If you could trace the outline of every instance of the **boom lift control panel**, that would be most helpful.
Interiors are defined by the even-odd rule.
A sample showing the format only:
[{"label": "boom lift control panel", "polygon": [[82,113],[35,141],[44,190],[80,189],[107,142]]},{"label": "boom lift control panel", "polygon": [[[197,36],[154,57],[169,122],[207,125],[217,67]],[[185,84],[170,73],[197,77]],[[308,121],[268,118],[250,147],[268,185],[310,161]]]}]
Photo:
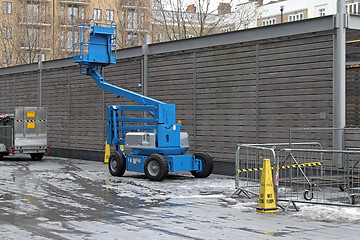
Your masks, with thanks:
[{"label": "boom lift control panel", "polygon": [[[80,65],[80,73],[91,76],[100,89],[114,94],[118,97],[123,97],[135,101],[138,105],[122,106],[107,106],[106,138],[108,145],[116,145],[116,150],[109,156],[109,171],[114,176],[122,176],[126,170],[144,173],[149,180],[161,181],[169,172],[190,171],[194,177],[204,178],[210,175],[213,169],[213,160],[207,153],[200,152],[193,155],[185,154],[189,147],[188,134],[180,131],[182,125],[176,122],[175,104],[168,104],[114,85],[107,83],[99,72],[99,68],[116,63],[116,52],[117,26],[116,22],[108,23],[99,23],[92,20],[87,24],[74,26],[73,61]],[[135,117],[124,114],[132,112],[146,112],[145,117]],[[122,151],[121,145],[126,148]]]}]

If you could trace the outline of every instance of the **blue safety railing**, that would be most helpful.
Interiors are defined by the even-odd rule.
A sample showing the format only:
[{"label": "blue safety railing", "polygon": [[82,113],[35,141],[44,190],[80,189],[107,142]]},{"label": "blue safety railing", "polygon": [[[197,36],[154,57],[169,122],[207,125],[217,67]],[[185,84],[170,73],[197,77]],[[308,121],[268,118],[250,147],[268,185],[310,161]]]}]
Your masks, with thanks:
[{"label": "blue safety railing", "polygon": [[99,66],[104,66],[116,63],[116,52],[117,30],[117,23],[114,21],[110,23],[102,23],[96,22],[93,18],[87,23],[74,26],[73,41],[73,61],[80,64],[80,74],[88,74],[82,71],[82,66],[86,65],[86,68],[96,68]]}]

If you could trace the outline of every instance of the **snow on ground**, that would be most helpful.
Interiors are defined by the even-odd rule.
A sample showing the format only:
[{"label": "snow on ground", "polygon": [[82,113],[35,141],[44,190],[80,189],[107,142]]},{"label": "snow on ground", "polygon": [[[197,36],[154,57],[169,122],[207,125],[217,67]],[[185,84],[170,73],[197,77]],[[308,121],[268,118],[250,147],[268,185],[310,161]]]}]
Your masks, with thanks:
[{"label": "snow on ground", "polygon": [[318,221],[335,222],[360,222],[360,207],[350,207],[328,206],[321,205],[301,204],[296,204],[300,207],[300,211],[292,214],[293,216],[310,220]]},{"label": "snow on ground", "polygon": [[[337,230],[339,226],[346,229],[347,237],[357,236],[357,226],[360,221],[360,208],[302,204],[297,204],[301,209],[297,212],[290,206],[286,213],[280,209],[278,214],[262,214],[256,212],[257,198],[248,199],[243,195],[232,198],[228,197],[235,191],[233,177],[213,175],[205,179],[196,179],[190,173],[172,174],[161,182],[151,182],[141,174],[128,172],[122,177],[113,177],[108,173],[107,166],[99,162],[91,162],[80,160],[46,157],[44,161],[38,162],[19,160],[6,160],[0,162],[0,239],[125,239],[160,239],[241,239],[246,237],[253,239],[267,239],[271,236],[283,239],[326,239],[342,236]],[[310,237],[304,230],[313,232]]]}]

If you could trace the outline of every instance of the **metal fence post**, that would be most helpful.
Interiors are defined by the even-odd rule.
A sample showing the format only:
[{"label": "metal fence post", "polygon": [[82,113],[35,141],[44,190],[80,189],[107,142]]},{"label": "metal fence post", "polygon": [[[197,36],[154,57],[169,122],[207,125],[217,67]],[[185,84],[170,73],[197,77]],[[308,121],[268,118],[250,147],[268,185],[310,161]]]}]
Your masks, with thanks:
[{"label": "metal fence post", "polygon": [[[337,129],[345,127],[345,113],[346,109],[345,98],[345,83],[346,79],[345,75],[346,59],[346,22],[345,1],[341,0],[337,0],[337,4],[336,27],[337,29],[336,38],[334,38],[334,70],[333,93],[333,127]],[[344,150],[344,130],[335,130],[333,133],[333,149],[338,150]],[[336,159],[336,163],[340,166],[342,163],[342,159],[338,156],[334,158]]]},{"label": "metal fence post", "polygon": [[39,58],[38,67],[39,71],[38,78],[38,104],[40,108],[42,105],[42,79],[43,63],[44,59],[45,61],[45,56],[44,54],[40,54]]},{"label": "metal fence post", "polygon": [[145,35],[144,38],[144,43],[142,46],[143,61],[142,72],[142,94],[145,96],[149,95],[148,94],[148,57],[149,51],[148,46],[150,43],[150,37],[149,35]]},{"label": "metal fence post", "polygon": [[193,59],[193,144],[194,152],[196,152],[196,145],[197,127],[197,118],[196,120],[197,112],[197,67],[196,60],[197,62],[196,56],[196,52],[194,52]]},{"label": "metal fence post", "polygon": [[259,115],[260,111],[259,94],[260,76],[260,68],[259,63],[260,59],[259,52],[259,44],[256,44],[256,144],[259,144],[259,131],[260,117]]}]

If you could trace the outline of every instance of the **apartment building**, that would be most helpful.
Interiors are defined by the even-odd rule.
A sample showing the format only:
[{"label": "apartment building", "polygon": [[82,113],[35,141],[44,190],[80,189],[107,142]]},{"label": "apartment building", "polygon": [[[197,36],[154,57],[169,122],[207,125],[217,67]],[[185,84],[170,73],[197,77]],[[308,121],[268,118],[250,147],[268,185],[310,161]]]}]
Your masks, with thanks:
[{"label": "apartment building", "polygon": [[[296,21],[313,18],[336,14],[337,10],[337,0],[304,0],[300,1],[296,0],[280,0],[276,1],[272,1],[268,2],[262,6],[262,17],[257,20],[257,26],[264,26]],[[346,11],[351,14],[359,14],[360,8],[360,0],[346,0]]]},{"label": "apartment building", "polygon": [[0,66],[4,67],[35,62],[37,62],[40,54],[44,54],[46,60],[50,60],[72,56],[73,30],[73,26],[84,23],[88,23],[91,18],[97,21],[104,22],[118,21],[118,46],[123,47],[136,46],[141,43],[144,35],[150,33],[151,23],[151,0],[44,0],[0,0],[1,7],[0,22],[1,31],[0,46]]}]

